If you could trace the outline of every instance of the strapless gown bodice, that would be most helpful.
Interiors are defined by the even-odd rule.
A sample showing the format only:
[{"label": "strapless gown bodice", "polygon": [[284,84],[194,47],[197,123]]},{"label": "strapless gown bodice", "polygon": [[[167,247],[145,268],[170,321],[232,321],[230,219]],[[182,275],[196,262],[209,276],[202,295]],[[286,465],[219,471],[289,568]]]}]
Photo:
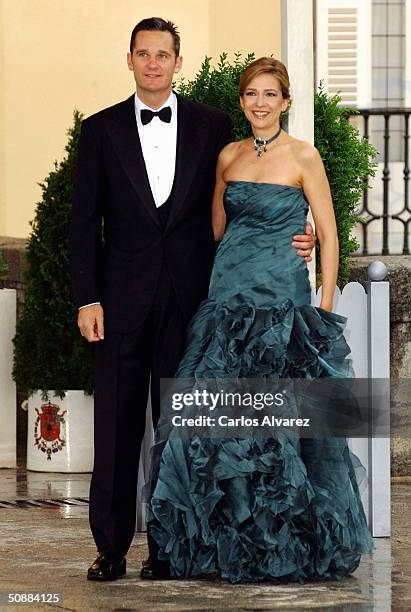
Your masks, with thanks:
[{"label": "strapless gown bodice", "polygon": [[302,257],[296,255],[296,248],[291,245],[293,235],[304,233],[308,209],[308,205],[302,189],[279,184],[230,181],[224,195],[224,204],[227,220],[227,225],[224,237],[217,251],[210,284],[209,297],[220,303],[233,299],[237,292],[241,300],[258,307],[268,307],[285,299],[291,299],[295,306],[310,303],[311,294],[306,263]]}]

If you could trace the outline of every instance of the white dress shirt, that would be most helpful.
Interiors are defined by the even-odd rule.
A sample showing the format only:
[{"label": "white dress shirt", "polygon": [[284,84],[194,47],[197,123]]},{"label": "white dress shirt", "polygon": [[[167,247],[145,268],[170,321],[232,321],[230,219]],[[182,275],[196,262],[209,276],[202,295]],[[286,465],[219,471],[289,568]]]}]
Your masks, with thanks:
[{"label": "white dress shirt", "polygon": [[[153,109],[144,104],[135,93],[135,110],[137,127],[149,181],[155,204],[159,208],[168,198],[172,189],[175,171],[177,136],[177,97],[172,91],[169,97],[159,109]],[[140,114],[141,109],[149,109],[157,112],[166,106],[170,106],[172,113],[170,123],[163,122],[159,117],[155,117],[146,125],[142,125]],[[79,309],[101,303],[97,302],[81,306]]]},{"label": "white dress shirt", "polygon": [[[172,91],[169,97],[159,109],[153,109],[144,104],[135,93],[135,107],[137,126],[149,181],[155,203],[158,208],[167,200],[171,192],[174,179],[176,158],[177,134],[177,98]],[[159,117],[155,117],[146,125],[142,125],[140,114],[141,109],[148,109],[157,112],[168,105],[172,112],[170,123],[163,122]]]}]

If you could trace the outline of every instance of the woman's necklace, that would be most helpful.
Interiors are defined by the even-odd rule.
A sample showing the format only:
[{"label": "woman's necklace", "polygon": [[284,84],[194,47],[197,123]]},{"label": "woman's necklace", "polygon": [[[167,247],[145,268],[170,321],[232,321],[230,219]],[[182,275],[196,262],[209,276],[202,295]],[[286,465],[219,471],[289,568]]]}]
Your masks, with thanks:
[{"label": "woman's necklace", "polygon": [[257,157],[261,157],[263,153],[267,151],[267,145],[271,144],[280,134],[282,130],[281,125],[279,129],[271,138],[267,139],[260,139],[256,137],[254,137],[254,148],[257,152]]}]

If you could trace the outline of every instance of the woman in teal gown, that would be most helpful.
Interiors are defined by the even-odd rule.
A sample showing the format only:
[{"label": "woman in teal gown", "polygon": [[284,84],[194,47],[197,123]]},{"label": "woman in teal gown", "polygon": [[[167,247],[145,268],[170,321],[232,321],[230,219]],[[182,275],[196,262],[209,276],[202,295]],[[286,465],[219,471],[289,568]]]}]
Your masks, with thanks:
[{"label": "woman in teal gown", "polygon": [[[217,250],[208,297],[200,306],[189,327],[186,350],[175,377],[182,378],[290,378],[353,377],[348,346],[343,335],[346,318],[331,312],[338,265],[338,240],[329,186],[318,151],[308,143],[293,138],[280,129],[280,116],[290,102],[288,73],[282,63],[272,58],[259,58],[245,70],[240,79],[241,105],[255,137],[228,145],[219,156],[213,206],[213,225],[216,238],[222,240]],[[348,449],[346,438],[306,439],[295,443],[281,433],[274,438],[235,438],[171,437],[162,441],[157,431],[157,448],[162,450],[149,510],[150,532],[159,545],[159,560],[170,562],[171,576],[182,577],[216,574],[232,582],[272,580],[293,581],[340,579],[357,569],[361,556],[373,547],[359,493],[355,468],[362,465]],[[323,289],[320,307],[310,306],[311,292],[306,264],[290,244],[290,236],[303,233],[310,204],[320,242]]]}]

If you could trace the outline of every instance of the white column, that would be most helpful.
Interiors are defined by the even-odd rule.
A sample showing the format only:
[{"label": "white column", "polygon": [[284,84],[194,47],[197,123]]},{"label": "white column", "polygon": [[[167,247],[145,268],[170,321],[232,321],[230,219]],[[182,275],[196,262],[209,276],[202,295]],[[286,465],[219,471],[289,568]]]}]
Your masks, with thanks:
[{"label": "white column", "polygon": [[281,0],[281,60],[286,66],[289,73],[291,88],[292,106],[290,111],[288,129],[291,136],[314,143],[314,110],[313,106],[314,88],[314,59],[313,26],[313,0]]},{"label": "white column", "polygon": [[[288,133],[292,136],[314,144],[314,53],[313,30],[313,0],[281,0],[281,60],[287,67],[290,79],[292,106],[289,114]],[[309,265],[310,281],[315,288],[315,263],[314,259]],[[310,212],[308,220],[314,225]]]},{"label": "white column", "polygon": [[16,291],[13,289],[2,289],[0,292],[0,468],[12,467],[16,467],[16,387],[12,377],[13,355],[13,347],[12,340],[15,335],[16,329]]}]

